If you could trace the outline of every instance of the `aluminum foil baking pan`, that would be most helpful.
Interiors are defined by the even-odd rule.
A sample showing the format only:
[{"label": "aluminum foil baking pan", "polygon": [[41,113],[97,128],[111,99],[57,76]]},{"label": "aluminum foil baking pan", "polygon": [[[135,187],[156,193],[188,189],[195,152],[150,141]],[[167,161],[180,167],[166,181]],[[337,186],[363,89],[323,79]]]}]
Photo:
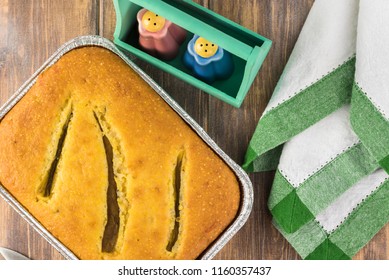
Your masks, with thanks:
[{"label": "aluminum foil baking pan", "polygon": [[[227,163],[236,175],[239,181],[241,189],[241,202],[239,211],[234,221],[203,253],[199,258],[205,260],[212,259],[238,231],[244,225],[248,218],[252,209],[253,201],[253,191],[251,182],[247,175],[231,158],[227,156],[196,122],[153,80],[146,74],[125,55],[119,50],[115,46],[112,42],[104,38],[97,36],[82,36],[74,39],[66,43],[55,52],[21,87],[0,109],[0,121],[11,109],[28,91],[34,84],[39,74],[57,61],[66,53],[76,48],[87,46],[99,46],[107,49],[118,55],[122,59],[135,71],[169,104],[172,109],[178,113],[181,117],[209,146],[215,152]],[[57,239],[43,226],[0,184],[0,194],[31,226],[67,259],[79,259],[72,252]]]}]

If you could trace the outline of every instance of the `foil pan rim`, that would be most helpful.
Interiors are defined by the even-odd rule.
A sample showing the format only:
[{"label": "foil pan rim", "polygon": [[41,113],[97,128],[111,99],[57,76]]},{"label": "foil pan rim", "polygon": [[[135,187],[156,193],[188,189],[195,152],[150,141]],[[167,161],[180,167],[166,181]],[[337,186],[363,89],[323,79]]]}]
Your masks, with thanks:
[{"label": "foil pan rim", "polygon": [[[240,183],[242,196],[239,212],[230,226],[215,240],[213,244],[202,253],[201,260],[207,260],[212,259],[243,226],[246,222],[251,212],[253,204],[253,189],[252,184],[248,176],[239,165],[232,160],[210,137],[200,125],[181,107],[157,83],[133,62],[109,40],[103,37],[96,35],[86,35],[72,39],[63,45],[55,52],[43,64],[0,108],[0,121],[28,91],[34,85],[39,74],[59,60],[63,55],[72,50],[80,47],[93,46],[97,46],[105,48],[111,51],[117,55],[128,65],[142,77],[159,95],[198,135],[207,145],[223,159],[236,175]],[[0,194],[5,200],[10,205],[17,211],[19,215],[23,218],[47,241],[64,257],[71,260],[78,260],[77,256],[75,255],[43,226],[0,184]]]}]

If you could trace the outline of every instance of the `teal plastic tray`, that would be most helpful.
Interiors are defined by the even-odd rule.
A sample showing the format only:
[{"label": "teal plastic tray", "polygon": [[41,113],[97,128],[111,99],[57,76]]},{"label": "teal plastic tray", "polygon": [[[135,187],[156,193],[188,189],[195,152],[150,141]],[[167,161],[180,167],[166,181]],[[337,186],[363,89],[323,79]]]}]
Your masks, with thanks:
[{"label": "teal plastic tray", "polygon": [[[114,43],[120,48],[127,51],[198,88],[236,107],[240,107],[254,79],[270,49],[272,41],[237,24],[189,0],[113,0],[117,16],[116,27],[114,34]],[[159,14],[188,31],[187,41],[181,45],[179,55],[171,61],[164,61],[148,54],[141,49],[138,42],[139,35],[136,14],[142,7]],[[216,81],[210,84],[204,82],[193,76],[191,71],[185,67],[182,61],[187,45],[194,33],[213,42],[232,54],[235,68],[230,78]]]}]

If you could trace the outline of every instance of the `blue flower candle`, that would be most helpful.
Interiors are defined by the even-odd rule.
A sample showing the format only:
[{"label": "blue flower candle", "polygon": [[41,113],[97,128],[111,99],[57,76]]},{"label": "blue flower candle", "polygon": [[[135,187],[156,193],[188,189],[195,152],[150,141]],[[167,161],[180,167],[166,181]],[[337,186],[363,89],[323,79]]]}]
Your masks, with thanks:
[{"label": "blue flower candle", "polygon": [[195,34],[188,44],[187,49],[184,55],[183,60],[185,66],[192,70],[196,76],[207,83],[211,83],[219,79],[225,79],[229,77],[232,73],[234,69],[234,66],[231,54],[215,44]]}]

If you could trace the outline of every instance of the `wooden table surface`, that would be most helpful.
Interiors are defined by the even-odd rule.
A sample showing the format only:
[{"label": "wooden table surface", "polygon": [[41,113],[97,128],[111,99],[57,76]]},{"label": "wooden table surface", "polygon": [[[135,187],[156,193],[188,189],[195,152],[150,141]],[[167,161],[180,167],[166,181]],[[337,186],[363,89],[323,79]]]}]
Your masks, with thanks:
[{"label": "wooden table surface", "polygon": [[[196,0],[202,5],[272,40],[273,46],[253,84],[241,108],[237,109],[210,96],[172,76],[141,61],[136,62],[154,79],[194,118],[232,159],[241,165],[249,141],[285,65],[312,4],[314,0]],[[116,20],[112,0],[0,0],[0,104],[4,103],[56,49],[69,40],[80,35],[98,34],[112,40]],[[247,223],[222,250],[215,259],[299,259],[298,255],[288,243],[271,224],[271,216],[266,206],[274,174],[268,171],[267,173],[250,174],[255,196],[254,207]],[[0,198],[0,246],[10,247],[34,259],[62,259],[61,255],[54,249],[9,206]],[[356,259],[387,259],[389,255],[387,244],[389,237],[388,225],[376,235],[372,241],[355,256]]]}]

